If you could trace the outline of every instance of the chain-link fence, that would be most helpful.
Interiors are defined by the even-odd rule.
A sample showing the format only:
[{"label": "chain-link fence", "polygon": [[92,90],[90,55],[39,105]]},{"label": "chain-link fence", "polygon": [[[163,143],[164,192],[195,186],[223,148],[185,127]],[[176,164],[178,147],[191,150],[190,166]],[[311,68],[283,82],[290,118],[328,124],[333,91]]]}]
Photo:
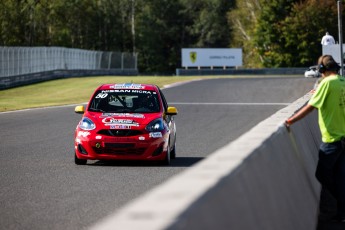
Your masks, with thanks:
[{"label": "chain-link fence", "polygon": [[135,70],[137,69],[137,55],[130,53],[93,51],[58,47],[0,47],[0,77],[4,77],[29,74],[57,70],[100,70],[104,69]]}]

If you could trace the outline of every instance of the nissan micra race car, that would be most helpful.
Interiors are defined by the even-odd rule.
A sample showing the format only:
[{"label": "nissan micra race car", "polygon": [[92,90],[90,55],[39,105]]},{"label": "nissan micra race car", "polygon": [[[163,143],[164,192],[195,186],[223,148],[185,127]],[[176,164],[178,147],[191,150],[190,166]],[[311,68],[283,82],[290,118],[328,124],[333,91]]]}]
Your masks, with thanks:
[{"label": "nissan micra race car", "polygon": [[171,159],[175,158],[176,154],[176,128],[174,119],[174,115],[177,115],[177,109],[169,106],[161,90],[156,85],[127,83],[125,84],[108,84],[102,85],[96,89],[85,109],[83,105],[75,107],[75,112],[84,115],[76,128],[74,137],[75,157],[75,164],[80,165],[86,164],[88,160],[146,160],[159,161],[165,165],[169,165]]}]

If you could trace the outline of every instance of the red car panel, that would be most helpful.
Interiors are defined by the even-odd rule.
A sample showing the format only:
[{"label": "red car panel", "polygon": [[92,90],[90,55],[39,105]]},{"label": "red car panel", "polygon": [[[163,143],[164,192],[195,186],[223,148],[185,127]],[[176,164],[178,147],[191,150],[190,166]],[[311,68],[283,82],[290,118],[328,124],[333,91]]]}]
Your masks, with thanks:
[{"label": "red car panel", "polygon": [[171,158],[175,158],[176,134],[176,130],[173,115],[177,115],[177,111],[175,107],[169,107],[160,89],[156,85],[136,84],[111,84],[103,85],[96,89],[88,104],[86,112],[82,111],[83,116],[76,128],[74,140],[75,152],[75,164],[86,164],[87,160],[157,160],[169,164]]}]

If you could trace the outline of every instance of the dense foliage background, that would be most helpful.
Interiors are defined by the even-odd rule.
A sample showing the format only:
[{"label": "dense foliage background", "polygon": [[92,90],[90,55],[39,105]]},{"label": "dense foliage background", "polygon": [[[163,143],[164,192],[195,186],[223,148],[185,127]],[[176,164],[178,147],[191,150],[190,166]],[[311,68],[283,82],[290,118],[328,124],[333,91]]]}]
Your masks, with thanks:
[{"label": "dense foliage background", "polygon": [[243,48],[244,67],[252,68],[269,67],[303,67],[314,64],[317,58],[322,52],[320,41],[326,30],[338,40],[338,17],[336,0],[173,0],[32,0],[0,0],[0,46],[58,46],[74,48],[109,51],[139,52],[139,70],[143,73],[173,73],[181,64],[181,48]]}]

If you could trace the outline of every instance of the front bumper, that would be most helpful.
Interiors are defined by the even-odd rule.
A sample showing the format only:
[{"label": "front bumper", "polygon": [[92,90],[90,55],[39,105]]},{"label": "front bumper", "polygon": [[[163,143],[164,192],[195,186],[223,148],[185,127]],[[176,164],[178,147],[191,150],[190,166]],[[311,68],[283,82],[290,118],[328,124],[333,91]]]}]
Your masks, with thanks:
[{"label": "front bumper", "polygon": [[76,155],[79,159],[96,160],[164,160],[167,152],[169,136],[168,132],[147,133],[136,136],[126,137],[112,137],[100,135],[94,135],[90,132],[81,131],[77,129],[75,137],[75,151]]}]

